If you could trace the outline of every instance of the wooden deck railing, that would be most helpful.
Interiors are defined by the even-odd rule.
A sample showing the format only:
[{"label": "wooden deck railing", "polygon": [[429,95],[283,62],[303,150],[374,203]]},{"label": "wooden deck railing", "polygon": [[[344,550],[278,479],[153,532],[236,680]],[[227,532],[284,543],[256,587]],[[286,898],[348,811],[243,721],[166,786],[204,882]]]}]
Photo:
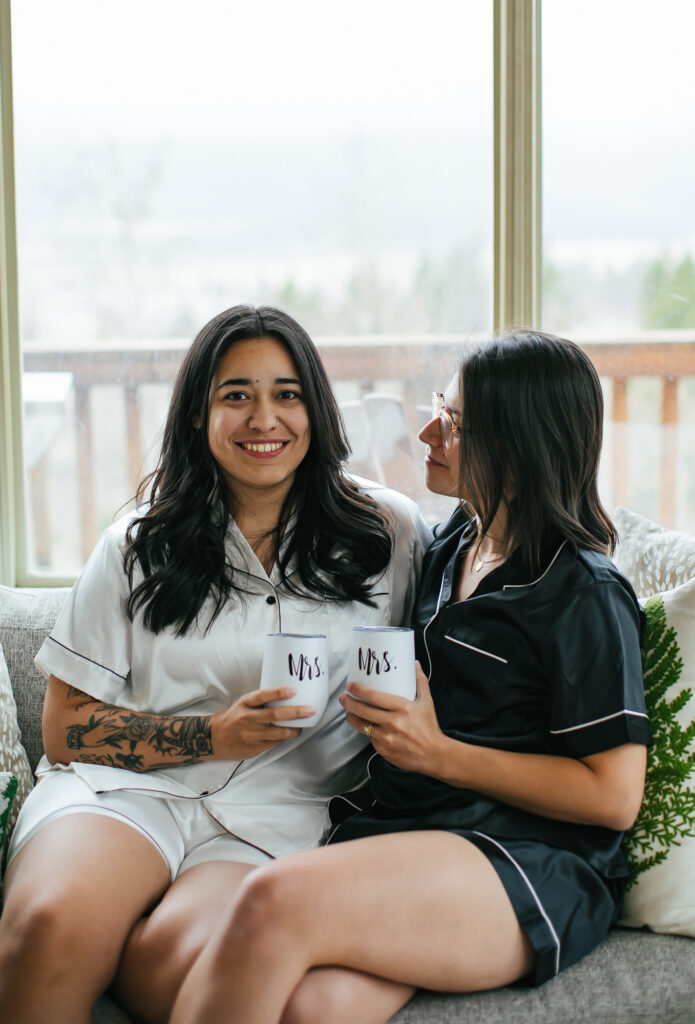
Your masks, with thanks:
[{"label": "wooden deck railing", "polygon": [[[27,345],[24,352],[24,372],[70,372],[73,380],[82,557],[86,558],[98,535],[95,495],[95,457],[91,394],[96,387],[120,385],[124,396],[128,479],[133,493],[141,474],[145,447],[141,417],[141,388],[148,383],[172,383],[188,341],[148,341],[63,347]],[[676,513],[678,382],[682,377],[695,377],[695,333],[660,332],[618,341],[580,340],[604,381],[610,413],[612,462],[611,471],[613,504],[628,502],[628,381],[638,377],[657,378],[660,382],[661,448],[658,513],[663,525],[674,525]],[[466,338],[455,336],[410,337],[381,335],[360,337],[325,337],[316,339],[329,376],[335,382],[350,381],[362,395],[374,390],[374,382],[399,382],[403,412],[413,438],[421,422],[421,408],[428,403],[433,385],[444,387],[450,379]],[[42,549],[42,539],[50,535],[50,504],[40,461],[30,472],[38,564],[50,565],[50,552]],[[397,487],[398,479],[387,481]]]}]

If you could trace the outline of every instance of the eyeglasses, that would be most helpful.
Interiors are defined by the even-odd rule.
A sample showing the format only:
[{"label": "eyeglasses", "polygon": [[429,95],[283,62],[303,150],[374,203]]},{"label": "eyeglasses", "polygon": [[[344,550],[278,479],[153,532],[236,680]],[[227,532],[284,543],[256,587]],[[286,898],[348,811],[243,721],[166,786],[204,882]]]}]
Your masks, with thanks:
[{"label": "eyeglasses", "polygon": [[456,434],[460,433],[460,426],[456,424],[447,408],[443,394],[439,392],[432,392],[432,415],[433,419],[438,419],[440,427],[441,441],[443,447],[447,450],[451,449]]}]

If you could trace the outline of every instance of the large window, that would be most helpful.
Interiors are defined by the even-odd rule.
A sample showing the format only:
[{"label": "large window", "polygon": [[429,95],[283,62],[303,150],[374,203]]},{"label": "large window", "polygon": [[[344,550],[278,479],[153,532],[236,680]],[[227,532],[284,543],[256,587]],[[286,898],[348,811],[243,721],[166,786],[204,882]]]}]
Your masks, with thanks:
[{"label": "large window", "polygon": [[130,498],[143,471],[152,465],[174,370],[194,334],[212,315],[238,302],[278,304],[297,317],[318,341],[345,413],[354,451],[352,468],[422,498],[432,519],[439,514],[435,502],[422,491],[422,453],[415,438],[434,386],[447,386],[457,346],[471,333],[489,331],[491,325],[492,111],[492,4],[441,0],[404,7],[398,0],[358,0],[341,8],[315,0],[229,5],[207,0],[188,6],[167,1],[24,0],[13,5],[14,108],[20,329],[22,360],[28,575],[75,572],[116,510]]},{"label": "large window", "polygon": [[[423,492],[418,428],[427,414],[431,389],[445,387],[463,343],[500,327],[532,322],[583,343],[600,370],[608,414],[600,486],[607,508],[623,503],[664,524],[695,532],[695,210],[690,179],[695,153],[690,104],[695,91],[695,67],[690,54],[695,8],[686,0],[565,3],[557,0],[445,0],[405,5],[394,0],[356,0],[347,7],[313,0],[245,4],[70,0],[14,0],[11,78],[2,39],[3,154],[0,295],[2,418],[15,437],[0,447],[0,548],[3,581],[27,583],[75,575],[99,534],[153,464],[172,381],[184,350],[207,318],[237,302],[278,304],[297,317],[315,337],[339,397],[353,445],[352,469],[414,495],[431,521],[444,517],[451,505]],[[9,26],[10,0],[0,0],[2,27]],[[14,84],[14,136],[7,100]],[[16,210],[18,285],[13,278]]]},{"label": "large window", "polygon": [[609,417],[601,489],[609,507],[622,502],[654,519],[695,532],[695,204],[693,200],[695,63],[691,55],[695,30],[695,7],[686,0],[665,0],[657,6],[632,0],[587,0],[576,6],[562,0],[543,1],[543,324],[585,343],[604,375]]}]

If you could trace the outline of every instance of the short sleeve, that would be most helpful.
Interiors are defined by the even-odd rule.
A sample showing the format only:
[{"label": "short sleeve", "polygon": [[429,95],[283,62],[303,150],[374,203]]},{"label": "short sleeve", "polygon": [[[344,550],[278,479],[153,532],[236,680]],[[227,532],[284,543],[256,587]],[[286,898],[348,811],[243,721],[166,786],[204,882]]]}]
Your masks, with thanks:
[{"label": "short sleeve", "polygon": [[77,580],[58,620],[35,658],[36,667],[46,676],[54,675],[90,695],[110,703],[116,702],[130,682],[132,625],[126,614],[125,605],[129,592],[128,581],[116,532],[120,523],[103,534]]},{"label": "short sleeve", "polygon": [[572,591],[559,611],[544,646],[544,654],[551,682],[551,741],[555,753],[583,757],[629,743],[651,744],[651,736],[644,701],[640,647],[640,610],[633,595],[617,580],[593,582]]}]

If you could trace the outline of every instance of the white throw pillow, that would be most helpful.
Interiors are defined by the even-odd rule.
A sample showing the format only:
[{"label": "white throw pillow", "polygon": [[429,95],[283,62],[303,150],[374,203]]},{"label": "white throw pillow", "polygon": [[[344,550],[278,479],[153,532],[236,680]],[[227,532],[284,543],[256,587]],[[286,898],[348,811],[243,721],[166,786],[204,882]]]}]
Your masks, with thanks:
[{"label": "white throw pillow", "polygon": [[695,577],[695,536],[673,530],[669,530],[622,506],[618,506],[614,513],[614,520],[619,536],[619,541],[614,557],[618,569],[629,579],[639,598],[644,598],[676,587]]},{"label": "white throw pillow", "polygon": [[647,926],[658,932],[695,936],[695,582],[695,577],[682,585],[647,600],[644,605],[648,623],[643,645],[643,661],[646,703],[655,744],[649,751],[645,797],[636,825],[626,836],[625,849],[632,872],[631,884],[626,893],[620,924],[630,927]]},{"label": "white throw pillow", "polygon": [[33,779],[29,761],[21,740],[21,735],[17,721],[16,706],[2,646],[0,644],[0,771],[11,772],[17,779],[18,785],[15,800],[10,814],[7,835],[8,840],[21,805],[33,786]]}]

